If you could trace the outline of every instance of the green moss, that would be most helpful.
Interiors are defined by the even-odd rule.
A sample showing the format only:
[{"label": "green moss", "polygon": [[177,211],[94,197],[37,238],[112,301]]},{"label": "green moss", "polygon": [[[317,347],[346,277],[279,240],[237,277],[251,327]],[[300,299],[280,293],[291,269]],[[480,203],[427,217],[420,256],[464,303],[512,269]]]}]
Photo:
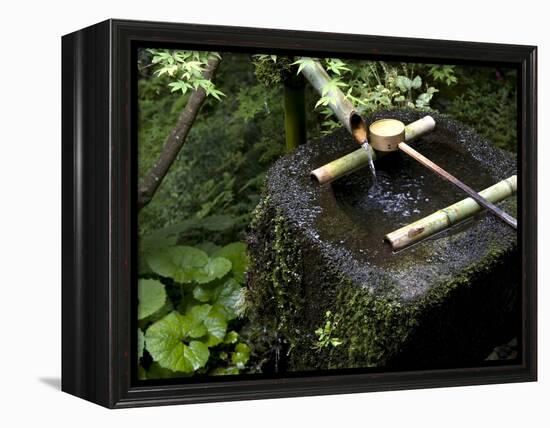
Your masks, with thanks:
[{"label": "green moss", "polygon": [[[247,297],[247,306],[250,310],[250,317],[256,329],[262,330],[262,334],[257,333],[256,354],[262,353],[271,353],[276,347],[284,347],[287,358],[296,346],[296,341],[300,339],[296,333],[295,326],[300,325],[304,300],[302,292],[301,263],[302,258],[300,243],[293,239],[293,234],[284,218],[277,209],[272,208],[269,203],[269,198],[264,198],[255,210],[251,227],[254,232],[249,241],[252,256],[251,261]],[[265,358],[261,355],[255,356],[259,359]]]},{"label": "green moss", "polygon": [[254,62],[255,68],[255,74],[258,80],[267,86],[270,86],[280,84],[284,82],[295,74],[294,67],[291,65],[293,61],[292,57],[281,56],[277,56],[275,62],[272,57],[267,55],[259,58],[255,58]]}]

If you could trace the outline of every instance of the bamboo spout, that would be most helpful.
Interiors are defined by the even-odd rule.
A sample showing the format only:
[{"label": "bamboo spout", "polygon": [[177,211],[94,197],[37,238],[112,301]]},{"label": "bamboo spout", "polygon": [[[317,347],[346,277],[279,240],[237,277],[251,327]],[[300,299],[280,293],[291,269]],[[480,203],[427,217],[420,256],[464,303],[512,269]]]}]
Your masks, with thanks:
[{"label": "bamboo spout", "polygon": [[350,133],[352,132],[350,120],[355,112],[355,108],[351,102],[347,99],[342,91],[337,88],[333,88],[326,91],[326,88],[330,86],[331,79],[327,72],[319,61],[313,60],[307,63],[303,68],[301,72],[309,82],[316,90],[320,96],[328,97],[331,101],[329,102],[328,106],[333,112],[339,121]]},{"label": "bamboo spout", "polygon": [[[319,184],[327,184],[343,176],[351,173],[359,169],[368,165],[369,161],[369,154],[364,148],[360,148],[352,152],[321,167],[311,171],[311,177],[316,180]],[[428,115],[405,126],[405,141],[409,142],[433,130],[435,126],[435,122],[433,118]],[[377,152],[370,147],[368,149],[373,160],[385,154],[385,152]]]},{"label": "bamboo spout", "polygon": [[[394,250],[399,250],[428,237],[474,215],[484,209],[473,198],[469,197],[438,211],[413,223],[387,234],[384,239],[389,242]],[[492,203],[497,203],[505,199],[514,194],[517,190],[517,176],[515,175],[497,183],[490,187],[480,192],[479,195]]]}]

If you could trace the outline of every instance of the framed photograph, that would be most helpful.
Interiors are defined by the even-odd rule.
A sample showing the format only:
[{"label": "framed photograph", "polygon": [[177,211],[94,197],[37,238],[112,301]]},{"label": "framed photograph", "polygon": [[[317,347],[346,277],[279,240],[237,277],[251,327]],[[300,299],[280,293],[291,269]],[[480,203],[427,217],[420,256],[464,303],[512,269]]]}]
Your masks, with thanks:
[{"label": "framed photograph", "polygon": [[536,174],[536,47],[513,45],[167,23],[109,20],[62,37],[62,195],[63,199],[62,390],[110,408],[530,381],[536,381]]}]

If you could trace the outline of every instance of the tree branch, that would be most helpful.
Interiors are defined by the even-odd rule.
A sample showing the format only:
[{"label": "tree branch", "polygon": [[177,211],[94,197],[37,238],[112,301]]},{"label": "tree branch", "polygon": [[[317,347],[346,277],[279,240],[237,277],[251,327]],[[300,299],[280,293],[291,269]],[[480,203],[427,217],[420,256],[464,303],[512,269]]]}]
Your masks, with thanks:
[{"label": "tree branch", "polygon": [[[142,208],[150,202],[181,149],[201,107],[206,97],[206,93],[204,89],[200,87],[192,92],[183,111],[181,113],[175,126],[171,131],[157,160],[142,180],[138,189],[138,209]],[[212,80],[219,63],[219,58],[210,58],[203,74],[204,79]]]}]

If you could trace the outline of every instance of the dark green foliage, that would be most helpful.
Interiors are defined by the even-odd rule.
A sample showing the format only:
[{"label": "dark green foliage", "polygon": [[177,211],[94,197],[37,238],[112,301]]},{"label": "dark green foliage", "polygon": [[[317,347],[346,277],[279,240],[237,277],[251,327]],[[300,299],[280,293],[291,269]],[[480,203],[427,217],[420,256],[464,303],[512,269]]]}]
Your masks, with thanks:
[{"label": "dark green foliage", "polygon": [[441,94],[442,100],[436,107],[442,112],[473,127],[477,132],[485,137],[495,146],[513,152],[517,152],[517,109],[516,74],[515,70],[497,70],[490,68],[457,67],[457,76],[459,84],[447,92]]},{"label": "dark green foliage", "polygon": [[255,55],[253,60],[255,68],[255,74],[259,82],[263,83],[266,86],[270,87],[282,84],[296,73],[296,69],[292,65],[294,61],[294,57],[271,55]]},{"label": "dark green foliage", "polygon": [[[231,236],[225,236],[220,239],[213,237],[214,242],[222,243],[240,238],[240,233],[249,221],[251,211],[258,202],[265,170],[273,161],[284,152],[284,121],[282,109],[282,87],[273,86],[269,88],[257,83],[253,66],[249,58],[243,55],[225,54],[216,76],[216,86],[227,95],[222,101],[207,99],[187,138],[185,145],[151,203],[140,212],[140,230],[144,233],[185,220],[192,216],[199,218],[220,214],[232,216],[235,226]],[[185,103],[185,96],[175,96],[154,78],[140,80],[140,100],[139,167],[141,175],[153,163],[161,148],[165,137],[169,132]]]}]

